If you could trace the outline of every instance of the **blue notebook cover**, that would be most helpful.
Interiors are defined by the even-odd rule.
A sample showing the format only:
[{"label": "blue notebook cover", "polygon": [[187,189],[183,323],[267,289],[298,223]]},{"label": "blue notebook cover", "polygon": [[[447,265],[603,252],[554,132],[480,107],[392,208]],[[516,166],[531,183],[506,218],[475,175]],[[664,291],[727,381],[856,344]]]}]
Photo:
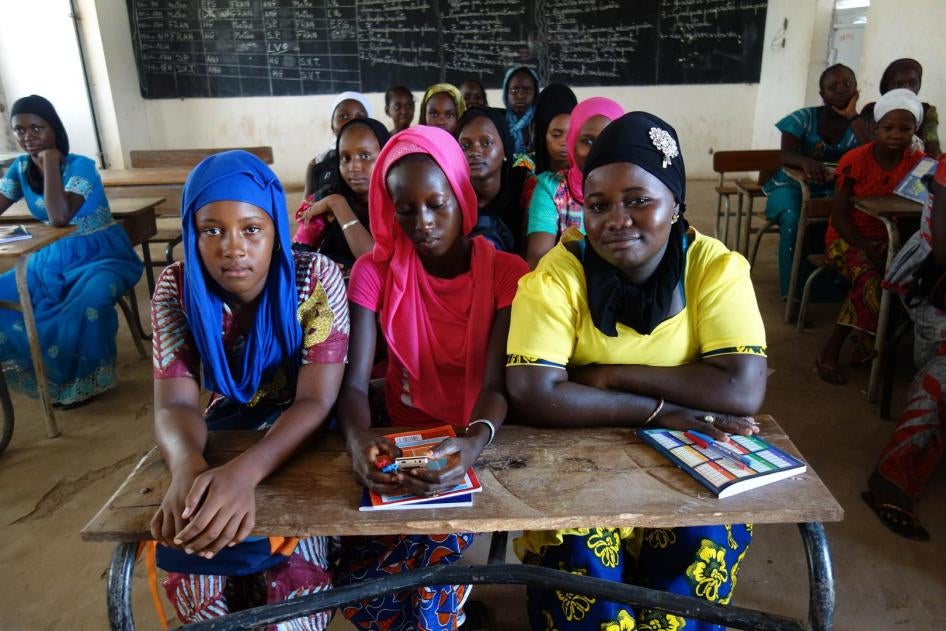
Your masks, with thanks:
[{"label": "blue notebook cover", "polygon": [[732,447],[752,464],[746,466],[740,465],[735,459],[719,457],[713,452],[705,450],[695,443],[681,431],[659,428],[638,431],[638,436],[719,497],[725,498],[787,478],[804,473],[807,467],[804,463],[756,436],[730,436]]},{"label": "blue notebook cover", "polygon": [[929,157],[923,157],[898,185],[894,190],[894,194],[925,205],[928,199],[929,191],[927,184],[924,180],[925,177],[934,173],[937,166],[937,161]]}]

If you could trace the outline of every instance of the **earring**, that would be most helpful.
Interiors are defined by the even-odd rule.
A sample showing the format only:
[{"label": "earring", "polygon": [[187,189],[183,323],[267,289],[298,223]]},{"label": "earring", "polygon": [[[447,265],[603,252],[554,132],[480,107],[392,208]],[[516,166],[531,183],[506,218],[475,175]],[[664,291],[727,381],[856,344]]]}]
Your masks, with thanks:
[{"label": "earring", "polygon": [[676,213],[672,216],[671,220],[671,224],[675,224],[678,220],[679,219],[679,215],[680,214]]}]

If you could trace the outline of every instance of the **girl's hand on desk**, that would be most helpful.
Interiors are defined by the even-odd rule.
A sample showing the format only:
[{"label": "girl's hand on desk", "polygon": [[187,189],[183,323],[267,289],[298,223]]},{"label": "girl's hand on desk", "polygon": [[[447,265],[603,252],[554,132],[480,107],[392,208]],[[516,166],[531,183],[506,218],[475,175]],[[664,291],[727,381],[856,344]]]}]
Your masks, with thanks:
[{"label": "girl's hand on desk", "polygon": [[248,536],[255,524],[255,484],[253,476],[243,470],[239,461],[235,460],[216,468],[207,470],[196,477],[186,497],[183,518],[189,522],[174,538],[174,543],[189,554],[195,554],[209,558],[228,545],[238,543]]},{"label": "girl's hand on desk", "polygon": [[419,495],[432,496],[450,489],[460,483],[468,470],[476,460],[489,439],[489,434],[487,430],[484,434],[472,433],[468,436],[446,439],[431,451],[429,457],[435,461],[447,457],[447,465],[440,469],[419,468],[398,472],[397,476],[406,491]]},{"label": "girl's hand on desk", "polygon": [[174,543],[174,539],[181,530],[187,525],[187,521],[182,517],[187,496],[197,475],[208,467],[204,464],[203,469],[189,470],[183,470],[172,472],[171,482],[159,508],[151,521],[151,533],[153,538],[163,545],[181,550],[181,546]]},{"label": "girl's hand on desk", "polygon": [[[725,440],[728,434],[737,434],[746,436],[758,433],[759,428],[754,418],[750,417],[721,414],[698,412],[692,411],[672,411],[660,416],[656,422],[658,426],[679,431],[694,430],[701,432],[719,440]],[[703,420],[706,416],[714,417],[713,423]]]},{"label": "girl's hand on desk", "polygon": [[833,179],[833,175],[823,163],[815,159],[807,158],[802,163],[802,168],[807,179],[817,184],[824,184],[829,182]]},{"label": "girl's hand on desk", "polygon": [[387,456],[392,462],[401,455],[399,449],[388,439],[371,432],[363,432],[350,439],[348,450],[351,456],[355,478],[361,484],[378,493],[385,494],[392,494],[400,491],[401,487],[395,473],[384,473],[377,468],[375,464],[377,458],[382,455]]}]

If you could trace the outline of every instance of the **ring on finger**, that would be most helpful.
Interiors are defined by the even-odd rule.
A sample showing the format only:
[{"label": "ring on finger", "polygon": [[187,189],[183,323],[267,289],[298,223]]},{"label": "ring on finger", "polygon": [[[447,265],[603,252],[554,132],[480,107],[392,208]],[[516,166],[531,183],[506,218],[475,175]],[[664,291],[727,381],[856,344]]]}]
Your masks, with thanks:
[{"label": "ring on finger", "polygon": [[717,419],[715,416],[711,415],[704,415],[701,419],[702,421],[711,425],[715,425],[715,423]]}]

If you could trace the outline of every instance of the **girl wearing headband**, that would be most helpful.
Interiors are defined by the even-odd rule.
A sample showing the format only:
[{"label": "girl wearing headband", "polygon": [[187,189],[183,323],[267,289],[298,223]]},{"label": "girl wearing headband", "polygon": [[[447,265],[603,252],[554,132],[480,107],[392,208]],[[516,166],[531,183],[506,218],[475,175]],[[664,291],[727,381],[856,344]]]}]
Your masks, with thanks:
[{"label": "girl wearing headband", "polygon": [[907,88],[887,91],[875,104],[874,113],[879,119],[875,127],[877,139],[847,153],[841,158],[836,171],[836,186],[831,217],[825,239],[825,252],[828,262],[852,283],[843,302],[833,332],[815,360],[817,372],[823,380],[839,386],[846,381],[839,359],[842,347],[851,333],[855,332],[856,347],[851,357],[851,365],[861,365],[872,359],[873,338],[877,325],[881,289],[880,280],[886,267],[887,231],[881,220],[853,207],[851,198],[891,195],[894,189],[924,155],[911,147],[914,134],[922,121],[923,109],[918,97]]},{"label": "girl wearing headband", "polygon": [[[646,425],[705,431],[722,440],[727,432],[748,435],[759,431],[750,416],[761,407],[766,385],[765,333],[745,259],[714,239],[697,233],[686,221],[686,181],[683,157],[675,129],[651,113],[631,112],[610,123],[597,138],[583,166],[584,235],[574,226],[522,281],[514,301],[507,350],[507,385],[510,396],[531,423],[554,428],[605,426],[640,427]],[[514,545],[522,561],[615,581],[627,581],[728,604],[736,575],[751,538],[751,525],[735,524],[668,529],[589,528],[526,532]],[[641,628],[718,630],[718,626],[607,601],[586,599],[577,605],[584,612],[579,617],[565,610],[557,593],[529,587],[528,608],[532,629],[566,629]]]},{"label": "girl wearing headband", "polygon": [[[483,237],[467,238],[477,221],[477,201],[466,160],[456,141],[443,130],[419,125],[395,135],[382,151],[370,183],[370,209],[375,245],[371,253],[360,258],[352,271],[349,294],[352,316],[352,342],[349,362],[337,412],[356,476],[368,488],[384,494],[405,490],[414,494],[433,495],[456,484],[500,428],[507,410],[502,368],[510,305],[526,263],[514,255],[498,251]],[[474,538],[470,533],[344,538],[340,581],[346,585],[429,564],[455,562]],[[361,629],[450,631],[463,621],[462,607],[470,586],[446,585],[386,596],[342,610]],[[412,469],[408,472],[382,473],[373,465],[378,455],[397,456],[395,445],[371,431],[373,417],[396,427],[453,426],[460,437],[446,440],[433,451],[434,459],[452,455],[452,464],[443,470]],[[383,401],[371,409],[369,385],[379,329],[388,348]]]},{"label": "girl wearing headband", "polygon": [[[27,279],[44,362],[48,389],[54,405],[72,407],[116,385],[116,336],[118,325],[115,303],[139,281],[143,267],[123,228],[113,221],[103,187],[93,160],[69,152],[68,134],[50,101],[34,94],[14,102],[11,112],[13,131],[25,154],[16,159],[0,180],[0,213],[22,198],[34,218],[57,227],[75,226],[75,232],[31,255],[27,269]],[[9,386],[35,395],[36,387],[31,355],[21,313],[5,309],[0,310],[0,358]],[[0,300],[15,303],[19,301],[13,269],[0,276]]]},{"label": "girl wearing headband", "polygon": [[[151,534],[158,543],[156,564],[169,572],[164,586],[182,624],[331,588],[327,541],[323,536],[299,540],[250,537],[255,518],[254,489],[322,426],[334,404],[342,378],[347,349],[349,324],[344,282],[334,262],[318,254],[291,251],[284,192],[274,173],[254,155],[241,151],[228,151],[208,157],[195,167],[185,182],[182,205],[182,232],[185,259],[164,269],[151,302],[154,332],[155,438],[172,477],[170,485],[151,523]],[[266,431],[260,441],[225,464],[212,467],[203,459],[209,431],[228,429]],[[324,612],[308,617],[305,628],[325,629],[331,614]],[[207,409],[200,408],[201,386],[212,393]]]}]

